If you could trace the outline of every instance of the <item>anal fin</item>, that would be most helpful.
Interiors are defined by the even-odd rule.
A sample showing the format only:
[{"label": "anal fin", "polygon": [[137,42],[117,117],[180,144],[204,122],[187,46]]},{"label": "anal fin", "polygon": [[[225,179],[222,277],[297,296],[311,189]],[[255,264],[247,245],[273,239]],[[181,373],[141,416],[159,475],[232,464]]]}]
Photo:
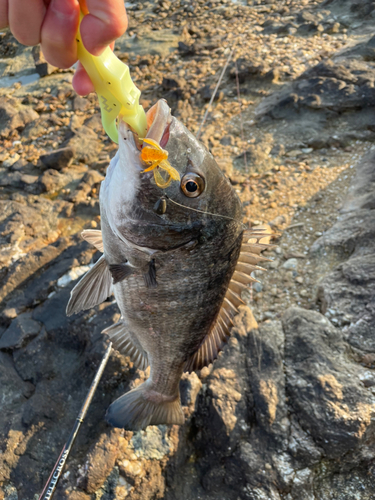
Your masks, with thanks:
[{"label": "anal fin", "polygon": [[107,335],[113,344],[113,347],[120,353],[130,357],[135,366],[144,371],[149,365],[147,353],[128,329],[127,325],[122,320],[102,331],[102,333]]},{"label": "anal fin", "polygon": [[112,294],[112,284],[111,275],[104,257],[103,255],[88,272],[83,277],[73,289],[70,294],[70,299],[67,306],[66,313],[68,316],[93,307],[105,301]]}]

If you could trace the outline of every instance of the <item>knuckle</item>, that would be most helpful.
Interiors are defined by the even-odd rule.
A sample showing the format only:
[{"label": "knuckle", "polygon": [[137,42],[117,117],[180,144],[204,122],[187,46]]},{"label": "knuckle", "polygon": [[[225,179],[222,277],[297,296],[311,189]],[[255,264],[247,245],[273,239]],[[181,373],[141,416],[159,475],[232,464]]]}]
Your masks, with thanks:
[{"label": "knuckle", "polygon": [[114,23],[113,21],[111,24],[111,34],[113,38],[117,38],[121,36],[125,33],[126,30],[128,25],[127,16],[125,15],[120,18],[117,18]]}]

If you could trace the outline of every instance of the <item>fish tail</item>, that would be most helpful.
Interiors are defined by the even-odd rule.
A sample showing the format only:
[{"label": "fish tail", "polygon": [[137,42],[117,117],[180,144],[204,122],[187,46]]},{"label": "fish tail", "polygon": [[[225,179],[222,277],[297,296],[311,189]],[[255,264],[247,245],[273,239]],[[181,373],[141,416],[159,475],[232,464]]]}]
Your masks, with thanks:
[{"label": "fish tail", "polygon": [[106,415],[106,419],[108,423],[115,427],[122,428],[129,430],[140,430],[145,428],[149,425],[170,424],[183,424],[185,419],[182,411],[179,391],[175,397],[166,396],[153,390],[152,383],[148,380],[135,389],[125,394],[112,403],[108,409]]}]

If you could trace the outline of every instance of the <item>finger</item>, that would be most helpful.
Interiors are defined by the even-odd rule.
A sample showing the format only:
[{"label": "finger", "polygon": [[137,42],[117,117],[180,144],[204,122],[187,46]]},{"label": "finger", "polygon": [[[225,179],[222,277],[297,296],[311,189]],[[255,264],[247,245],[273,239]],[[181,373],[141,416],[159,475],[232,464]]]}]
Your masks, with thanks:
[{"label": "finger", "polygon": [[9,25],[11,31],[17,40],[24,45],[37,45],[40,41],[40,36],[41,28],[46,11],[46,8],[43,0],[11,0],[8,7]]},{"label": "finger", "polygon": [[88,94],[94,91],[94,87],[87,73],[80,62],[79,62],[75,73],[73,79],[72,84],[74,89],[78,94],[83,96]]},{"label": "finger", "polygon": [[[87,73],[84,68],[80,62],[78,62],[77,68],[73,78],[72,84],[75,91],[80,95],[86,95],[90,93],[95,91],[94,87]],[[109,46],[113,50],[114,48],[114,42]]]},{"label": "finger", "polygon": [[76,34],[79,22],[79,5],[77,0],[52,0],[49,6],[42,26],[41,35],[42,50],[45,57],[48,62],[53,65],[62,68],[70,68],[77,60]]},{"label": "finger", "polygon": [[0,0],[0,29],[6,28],[8,25],[8,0]]},{"label": "finger", "polygon": [[109,1],[97,0],[87,0],[84,2],[80,1],[84,12],[87,7],[89,13],[82,19],[81,26],[81,33],[83,44],[89,52],[95,55],[100,55],[104,48],[125,32],[127,27],[127,16],[123,0],[113,0]]}]

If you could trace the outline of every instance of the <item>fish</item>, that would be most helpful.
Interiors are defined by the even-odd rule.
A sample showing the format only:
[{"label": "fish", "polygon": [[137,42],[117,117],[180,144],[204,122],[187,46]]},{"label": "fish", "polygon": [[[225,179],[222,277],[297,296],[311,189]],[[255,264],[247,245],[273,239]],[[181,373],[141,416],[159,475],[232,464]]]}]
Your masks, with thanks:
[{"label": "fish", "polygon": [[134,431],[158,424],[184,424],[184,417],[180,400],[179,384],[183,373],[197,371],[214,362],[230,337],[234,318],[243,302],[240,293],[256,280],[252,274],[266,258],[260,254],[268,245],[261,242],[265,235],[262,230],[245,230],[241,202],[229,180],[219,168],[213,156],[171,112],[166,100],[159,100],[147,113],[148,131],[143,146],[156,145],[149,164],[142,158],[142,142],[124,121],[119,124],[119,149],[110,164],[100,187],[101,230],[83,230],[82,237],[102,252],[101,257],[72,290],[67,309],[68,316],[100,304],[113,294],[121,313],[120,320],[103,331],[109,338],[117,351],[129,357],[136,367],[144,371],[150,365],[150,376],[144,383],[115,400],[107,409],[106,420],[112,426]]}]

